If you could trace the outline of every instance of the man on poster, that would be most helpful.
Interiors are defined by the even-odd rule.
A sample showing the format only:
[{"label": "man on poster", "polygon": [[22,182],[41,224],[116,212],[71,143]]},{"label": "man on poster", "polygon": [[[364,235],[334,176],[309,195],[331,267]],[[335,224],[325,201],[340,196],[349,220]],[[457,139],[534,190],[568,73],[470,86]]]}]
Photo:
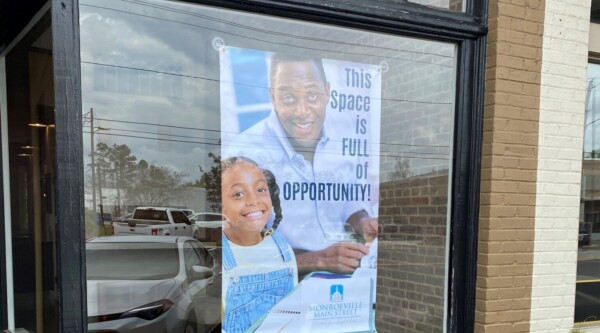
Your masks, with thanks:
[{"label": "man on poster", "polygon": [[[224,142],[223,158],[242,155],[254,159],[262,168],[270,170],[275,174],[282,189],[283,220],[279,228],[295,251],[300,275],[316,271],[326,271],[343,274],[351,274],[359,267],[361,260],[369,251],[369,245],[377,236],[378,220],[369,216],[364,181],[356,183],[356,158],[338,152],[341,143],[330,139],[332,132],[349,130],[327,121],[326,110],[331,98],[330,84],[327,80],[321,59],[277,53],[271,59],[269,92],[273,109],[269,116],[241,134],[231,142]],[[364,242],[349,241],[346,237],[349,231],[358,234]],[[345,189],[345,198],[339,194]]]}]

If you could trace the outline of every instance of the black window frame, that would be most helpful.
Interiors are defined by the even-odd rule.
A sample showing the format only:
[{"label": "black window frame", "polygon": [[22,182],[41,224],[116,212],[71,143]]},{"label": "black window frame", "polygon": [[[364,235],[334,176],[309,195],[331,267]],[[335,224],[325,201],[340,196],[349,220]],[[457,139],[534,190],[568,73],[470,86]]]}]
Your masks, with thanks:
[{"label": "black window frame", "polygon": [[[482,141],[483,93],[488,4],[486,0],[467,0],[466,12],[454,12],[415,4],[380,0],[361,1],[357,0],[197,0],[187,2],[359,29],[457,43],[456,109],[451,200],[450,245],[447,331],[452,332],[470,332],[474,330],[478,219],[479,207],[480,160]],[[56,187],[57,209],[57,261],[59,316],[60,332],[87,332],[83,187],[83,157],[81,79],[79,44],[79,0],[51,0],[56,120],[56,142],[57,180]],[[0,310],[0,324],[5,325],[6,313]],[[0,294],[7,292],[5,282],[1,279]],[[5,261],[0,261],[0,273],[4,272]],[[0,236],[4,233],[2,224]]]},{"label": "black window frame", "polygon": [[56,242],[58,299],[59,313],[59,332],[87,332],[87,300],[85,258],[84,198],[82,117],[81,82],[79,36],[79,0],[51,0],[51,16],[52,24],[55,101],[56,189]]}]

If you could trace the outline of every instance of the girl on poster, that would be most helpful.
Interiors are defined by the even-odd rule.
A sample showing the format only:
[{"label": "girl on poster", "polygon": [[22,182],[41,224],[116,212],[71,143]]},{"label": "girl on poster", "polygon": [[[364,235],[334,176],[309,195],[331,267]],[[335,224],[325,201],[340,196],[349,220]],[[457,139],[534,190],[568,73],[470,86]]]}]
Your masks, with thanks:
[{"label": "girl on poster", "polygon": [[[223,331],[229,333],[243,333],[270,310],[276,303],[290,292],[298,283],[298,272],[294,253],[285,239],[276,229],[282,217],[279,196],[279,189],[271,172],[260,169],[254,160],[243,157],[230,157],[221,162],[222,211],[225,217],[223,233]],[[275,215],[274,226],[265,232],[265,227],[273,211]]]}]

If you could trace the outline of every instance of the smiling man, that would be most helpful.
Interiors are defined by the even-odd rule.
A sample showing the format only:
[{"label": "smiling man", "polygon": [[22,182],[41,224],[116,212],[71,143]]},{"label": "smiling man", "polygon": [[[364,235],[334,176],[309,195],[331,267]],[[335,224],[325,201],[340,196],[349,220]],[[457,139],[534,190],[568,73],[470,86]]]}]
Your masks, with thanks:
[{"label": "smiling man", "polygon": [[[368,253],[368,244],[377,237],[377,220],[369,217],[366,211],[368,203],[354,195],[341,197],[341,187],[354,188],[356,159],[339,154],[340,143],[333,142],[328,134],[348,129],[335,128],[340,125],[327,122],[327,106],[330,100],[330,85],[326,78],[321,59],[281,53],[274,53],[271,58],[269,95],[274,109],[268,117],[242,133],[231,142],[224,142],[222,157],[245,156],[255,160],[261,167],[274,173],[282,190],[281,199],[283,218],[279,229],[295,251],[300,275],[316,271],[326,271],[348,274],[353,272],[360,265],[360,259]],[[353,234],[360,236],[362,242],[358,242]]]},{"label": "smiling man", "polygon": [[292,58],[286,58],[280,54],[275,54],[272,59],[271,72],[269,93],[276,113],[281,124],[286,133],[291,145],[309,161],[313,160],[315,149],[322,135],[323,127],[327,105],[329,101],[330,91],[329,83],[325,79],[325,75],[321,60],[304,59],[300,58],[296,61]]}]

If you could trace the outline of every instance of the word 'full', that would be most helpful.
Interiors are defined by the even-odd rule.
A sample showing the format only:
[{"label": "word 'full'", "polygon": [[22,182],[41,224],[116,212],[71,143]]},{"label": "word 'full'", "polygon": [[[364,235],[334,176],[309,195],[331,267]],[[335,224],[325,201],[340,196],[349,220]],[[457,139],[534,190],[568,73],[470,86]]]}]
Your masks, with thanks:
[{"label": "word 'full'", "polygon": [[368,157],[367,148],[367,139],[345,138],[343,138],[343,156],[350,155],[348,156]]}]

